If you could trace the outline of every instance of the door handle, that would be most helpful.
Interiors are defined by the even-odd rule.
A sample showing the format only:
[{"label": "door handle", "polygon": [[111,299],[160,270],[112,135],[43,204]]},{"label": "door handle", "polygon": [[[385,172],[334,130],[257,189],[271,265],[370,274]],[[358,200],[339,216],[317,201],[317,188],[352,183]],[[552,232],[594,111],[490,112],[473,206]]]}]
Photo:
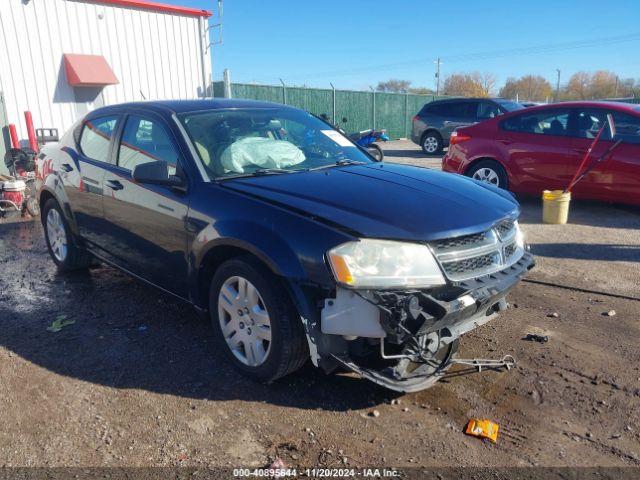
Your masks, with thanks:
[{"label": "door handle", "polygon": [[73,171],[73,167],[69,164],[67,163],[63,163],[60,168],[64,171],[68,173],[69,172]]},{"label": "door handle", "polygon": [[511,140],[505,139],[501,139],[498,141],[504,145],[509,145],[513,142]]},{"label": "door handle", "polygon": [[124,187],[119,181],[115,180],[109,180],[105,182],[107,187],[117,191],[118,190],[122,190]]},{"label": "door handle", "polygon": [[572,152],[580,155],[584,155],[586,154],[588,150],[587,149],[573,148],[572,147]]}]

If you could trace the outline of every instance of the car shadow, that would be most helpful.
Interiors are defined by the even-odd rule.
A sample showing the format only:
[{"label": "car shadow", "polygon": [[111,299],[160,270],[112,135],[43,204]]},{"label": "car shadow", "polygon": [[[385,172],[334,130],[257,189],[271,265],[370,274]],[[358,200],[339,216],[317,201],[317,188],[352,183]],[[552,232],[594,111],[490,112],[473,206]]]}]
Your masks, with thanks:
[{"label": "car shadow", "polygon": [[[0,256],[3,273],[0,277],[0,317],[2,321],[1,345],[27,361],[60,375],[119,389],[141,389],[153,392],[214,401],[236,399],[263,402],[299,408],[343,411],[376,405],[394,397],[394,393],[352,375],[342,374],[325,375],[322,371],[308,364],[299,371],[268,385],[253,382],[240,375],[229,365],[222,350],[217,348],[210,322],[199,317],[190,306],[110,267],[100,267],[84,273],[59,274],[47,254],[39,222],[0,225]],[[51,332],[46,329],[58,318],[74,322],[58,332]]]},{"label": "car shadow", "polygon": [[582,260],[617,261],[636,262],[640,262],[640,246],[636,245],[612,244],[595,244],[591,243],[587,244],[575,243],[538,243],[530,246],[534,256]]},{"label": "car shadow", "polygon": [[[632,229],[640,229],[640,206],[617,204],[596,201],[572,200],[570,204],[568,223],[578,225],[609,228]],[[542,224],[542,200],[533,196],[517,195],[522,208],[520,222],[524,224]]]}]

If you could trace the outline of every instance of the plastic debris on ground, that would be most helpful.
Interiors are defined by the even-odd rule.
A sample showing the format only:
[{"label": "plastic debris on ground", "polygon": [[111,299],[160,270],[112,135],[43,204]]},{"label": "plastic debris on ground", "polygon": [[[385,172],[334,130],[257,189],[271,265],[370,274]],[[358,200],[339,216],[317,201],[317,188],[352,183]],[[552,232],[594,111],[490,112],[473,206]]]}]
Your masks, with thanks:
[{"label": "plastic debris on ground", "polygon": [[531,341],[535,341],[540,343],[544,343],[548,342],[549,338],[547,335],[532,334],[530,333],[525,336],[524,340]]},{"label": "plastic debris on ground", "polygon": [[61,331],[65,327],[74,324],[76,320],[68,319],[66,315],[60,315],[54,320],[48,328],[47,326],[47,331],[52,332],[57,332]]},{"label": "plastic debris on ground", "polygon": [[498,424],[490,420],[486,419],[470,419],[467,425],[465,433],[468,435],[489,439],[491,442],[496,443],[498,434],[499,426]]}]

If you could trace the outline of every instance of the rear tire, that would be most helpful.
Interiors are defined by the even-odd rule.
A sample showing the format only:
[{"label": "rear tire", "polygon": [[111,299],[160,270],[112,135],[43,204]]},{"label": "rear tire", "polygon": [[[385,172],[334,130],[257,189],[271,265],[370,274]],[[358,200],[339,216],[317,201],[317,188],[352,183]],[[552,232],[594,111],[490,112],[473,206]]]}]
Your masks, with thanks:
[{"label": "rear tire", "polygon": [[473,178],[482,182],[488,183],[506,190],[508,189],[508,176],[506,171],[501,164],[494,160],[483,160],[472,165],[466,172],[466,176]]},{"label": "rear tire", "polygon": [[50,255],[57,267],[63,272],[86,269],[92,265],[93,260],[90,254],[79,246],[58,203],[55,199],[51,198],[45,202],[43,211],[42,220],[47,247]]},{"label": "rear tire", "polygon": [[225,354],[234,367],[247,377],[260,382],[270,382],[287,375],[302,367],[309,357],[306,335],[298,313],[281,281],[263,265],[251,256],[242,256],[224,262],[217,270],[212,280],[209,293],[209,310],[218,346]]},{"label": "rear tire", "polygon": [[444,146],[442,138],[438,132],[434,131],[429,131],[423,135],[421,141],[421,145],[423,152],[427,155],[436,155],[442,153],[443,148]]},{"label": "rear tire", "polygon": [[379,162],[383,161],[384,155],[382,148],[378,145],[374,143],[368,146],[367,149],[370,155],[374,158]]}]

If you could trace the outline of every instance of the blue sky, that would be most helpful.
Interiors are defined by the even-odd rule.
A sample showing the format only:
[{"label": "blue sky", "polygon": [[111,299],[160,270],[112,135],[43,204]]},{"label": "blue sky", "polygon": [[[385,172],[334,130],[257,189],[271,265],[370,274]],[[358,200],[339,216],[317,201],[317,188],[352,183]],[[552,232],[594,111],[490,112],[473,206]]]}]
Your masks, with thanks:
[{"label": "blue sky", "polygon": [[[555,84],[556,67],[561,69],[563,84],[575,71],[604,69],[616,72],[622,78],[631,77],[640,79],[640,0],[537,0],[533,1],[505,0],[459,0],[455,2],[420,0],[340,0],[223,0],[224,44],[213,47],[215,77],[220,78],[224,68],[230,68],[233,82],[278,83],[280,77],[288,84],[328,87],[330,81],[338,88],[365,89],[391,77],[411,80],[414,86],[434,87],[435,58],[442,57],[442,78],[451,73],[477,71],[494,73],[500,86],[508,77],[532,73],[544,76]],[[167,3],[217,10],[217,0],[163,0]],[[609,39],[603,44],[594,44],[598,39]],[[576,48],[581,41],[593,43]],[[620,41],[634,34],[630,40]]]}]

